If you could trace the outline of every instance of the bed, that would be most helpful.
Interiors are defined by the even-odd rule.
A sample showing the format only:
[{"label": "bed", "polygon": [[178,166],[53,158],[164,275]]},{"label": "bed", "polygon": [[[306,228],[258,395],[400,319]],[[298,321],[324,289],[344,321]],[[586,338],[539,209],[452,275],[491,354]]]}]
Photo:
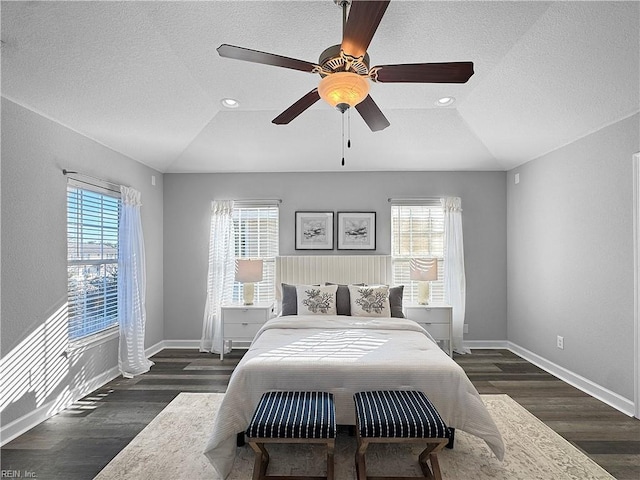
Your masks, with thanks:
[{"label": "bed", "polygon": [[[483,438],[498,459],[503,459],[504,447],[500,433],[475,388],[460,366],[441,350],[425,330],[412,320],[396,317],[361,316],[339,315],[335,312],[326,314],[312,314],[303,310],[293,315],[279,316],[268,321],[257,334],[249,349],[234,371],[218,413],[205,453],[219,476],[224,479],[231,472],[236,453],[236,438],[238,433],[244,431],[263,392],[270,390],[319,390],[334,393],[337,424],[353,425],[355,421],[353,394],[359,391],[379,389],[416,389],[425,392],[449,426]],[[374,268],[365,275],[361,268],[352,269],[358,279],[376,282],[386,275],[387,259],[381,255],[382,268]],[[281,264],[277,269],[280,278],[299,281],[299,276],[284,275]],[[303,277],[306,285],[319,280]],[[306,270],[294,268],[290,272],[301,272]]]}]

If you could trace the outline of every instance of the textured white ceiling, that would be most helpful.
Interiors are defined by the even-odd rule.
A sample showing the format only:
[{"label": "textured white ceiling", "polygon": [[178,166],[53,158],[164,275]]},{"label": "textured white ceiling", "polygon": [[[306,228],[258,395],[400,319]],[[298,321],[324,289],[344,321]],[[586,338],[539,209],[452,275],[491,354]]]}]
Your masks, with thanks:
[{"label": "textured white ceiling", "polygon": [[[392,124],[384,131],[371,133],[355,110],[350,114],[351,149],[346,150],[346,167],[342,167],[341,115],[320,101],[287,126],[272,125],[271,120],[318,84],[319,76],[292,70],[220,58],[215,48],[226,43],[314,62],[325,48],[341,42],[341,11],[332,0],[302,1],[235,1],[185,2],[2,2],[2,95],[138,161],[164,172],[459,170],[506,170],[560,147],[640,110],[640,2],[490,1],[392,1],[368,50],[372,65],[427,62],[474,61],[475,73],[467,84],[372,84],[371,95]],[[223,97],[237,98],[242,106],[228,111],[219,104]],[[434,102],[442,96],[455,96],[457,101],[452,107],[435,107]]]}]

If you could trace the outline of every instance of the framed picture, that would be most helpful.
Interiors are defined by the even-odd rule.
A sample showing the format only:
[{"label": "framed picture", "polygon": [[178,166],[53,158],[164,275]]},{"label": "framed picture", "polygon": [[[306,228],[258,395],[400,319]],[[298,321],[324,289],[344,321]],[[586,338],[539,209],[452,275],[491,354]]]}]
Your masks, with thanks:
[{"label": "framed picture", "polygon": [[295,212],[295,250],[333,250],[334,228],[334,216],[333,212]]},{"label": "framed picture", "polygon": [[337,212],[338,234],[338,250],[375,250],[376,246],[376,212]]}]

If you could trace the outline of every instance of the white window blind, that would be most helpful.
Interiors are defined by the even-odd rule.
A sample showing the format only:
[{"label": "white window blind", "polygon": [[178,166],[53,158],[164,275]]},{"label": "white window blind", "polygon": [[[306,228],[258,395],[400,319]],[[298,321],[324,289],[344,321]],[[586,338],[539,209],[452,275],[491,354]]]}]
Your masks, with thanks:
[{"label": "white window blind", "polygon": [[97,187],[88,189],[70,180],[67,190],[67,231],[68,253],[68,293],[69,339],[77,340],[117,325],[117,278],[119,201],[118,194]]},{"label": "white window blind", "polygon": [[[236,258],[247,259],[263,259],[263,280],[255,284],[255,302],[260,303],[275,301],[275,259],[279,251],[279,208],[277,204],[248,204],[236,202],[233,211],[236,253]],[[232,298],[234,303],[243,303],[243,285],[235,281]]]},{"label": "white window blind", "polygon": [[392,272],[394,285],[405,285],[403,297],[406,303],[417,301],[417,282],[410,280],[410,258],[438,258],[438,280],[431,282],[431,299],[433,303],[444,303],[444,284],[443,280],[444,264],[444,209],[439,199],[432,200],[392,202],[391,209],[391,224]]}]

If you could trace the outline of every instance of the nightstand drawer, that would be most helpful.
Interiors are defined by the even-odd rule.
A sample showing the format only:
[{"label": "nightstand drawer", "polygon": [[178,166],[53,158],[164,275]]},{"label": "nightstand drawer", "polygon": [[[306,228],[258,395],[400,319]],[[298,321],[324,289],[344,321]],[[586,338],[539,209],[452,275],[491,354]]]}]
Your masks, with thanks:
[{"label": "nightstand drawer", "polygon": [[449,323],[434,323],[430,324],[421,322],[417,322],[433,336],[435,340],[450,340],[449,332],[450,334],[449,327],[450,329]]},{"label": "nightstand drawer", "polygon": [[426,306],[415,307],[409,306],[405,308],[405,316],[408,318],[420,323],[444,323],[448,324],[449,320],[450,310],[447,308],[430,308]]},{"label": "nightstand drawer", "polygon": [[226,309],[224,312],[224,319],[225,325],[234,324],[241,324],[245,323],[252,324],[264,324],[268,319],[268,315],[265,309]]},{"label": "nightstand drawer", "polygon": [[263,323],[228,323],[224,325],[224,335],[225,339],[238,340],[252,341],[259,329],[262,327]]}]

